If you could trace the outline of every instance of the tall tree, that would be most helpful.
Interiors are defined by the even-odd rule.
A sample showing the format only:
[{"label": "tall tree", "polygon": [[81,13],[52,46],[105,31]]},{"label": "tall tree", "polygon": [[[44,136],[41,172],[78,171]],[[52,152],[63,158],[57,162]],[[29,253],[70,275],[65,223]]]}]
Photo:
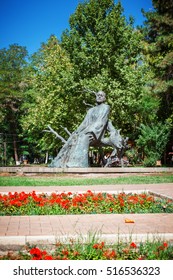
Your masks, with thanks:
[{"label": "tall tree", "polygon": [[53,134],[44,132],[47,128],[48,125],[63,136],[67,138],[69,136],[61,126],[65,127],[67,126],[69,130],[73,130],[73,128],[76,123],[76,118],[78,110],[76,109],[76,105],[74,91],[75,83],[73,79],[73,68],[66,53],[60,46],[56,36],[51,35],[47,42],[42,44],[40,50],[33,55],[31,65],[32,70],[31,73],[31,80],[32,82],[31,89],[26,93],[27,97],[27,101],[24,105],[26,113],[22,120],[23,134],[24,132],[29,140],[44,151],[52,151],[59,148],[62,144]]},{"label": "tall tree", "polygon": [[[20,128],[20,124],[19,120],[20,116],[20,107],[23,101],[24,96],[23,93],[24,87],[25,89],[24,76],[25,68],[27,64],[26,59],[27,55],[27,51],[25,47],[20,46],[15,44],[9,46],[9,50],[5,48],[0,50],[0,103],[1,101],[0,116],[1,123],[0,125],[1,133],[3,133],[4,137],[8,136],[9,142],[13,142],[14,159],[17,161],[19,160],[18,151],[18,136],[21,130]],[[4,141],[7,141],[6,137]]]},{"label": "tall tree", "polygon": [[173,115],[173,0],[152,0],[154,9],[149,12],[143,12],[147,19],[145,23],[145,30],[144,28],[145,39],[148,44],[145,49],[145,53],[147,56],[149,64],[154,74],[154,78],[152,79],[151,88],[152,93],[156,95],[159,98],[160,102],[158,113],[159,119],[163,121],[167,120],[172,123]]},{"label": "tall tree", "polygon": [[[115,4],[113,0],[91,0],[79,4],[74,14],[69,18],[70,30],[66,30],[62,35],[62,46],[69,54],[74,67],[76,80],[80,81],[82,90],[86,88],[96,91],[100,89],[104,90],[107,94],[108,98],[108,102],[111,106],[112,110],[112,119],[116,127],[122,128],[125,133],[135,136],[136,129],[141,119],[139,102],[141,102],[142,89],[145,82],[144,67],[140,64],[141,56],[141,33],[133,27],[133,21],[131,18],[128,23],[123,14],[123,9],[120,3]],[[85,94],[86,101],[89,103],[93,100],[90,93],[86,91]],[[82,100],[85,96],[79,94],[78,102],[81,104],[81,109],[86,109],[82,105]]]}]

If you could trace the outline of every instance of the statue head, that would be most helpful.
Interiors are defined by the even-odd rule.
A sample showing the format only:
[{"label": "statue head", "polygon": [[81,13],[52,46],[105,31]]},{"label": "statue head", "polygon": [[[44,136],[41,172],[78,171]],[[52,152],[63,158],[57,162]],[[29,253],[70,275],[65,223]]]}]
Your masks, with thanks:
[{"label": "statue head", "polygon": [[102,91],[98,91],[96,94],[96,101],[99,105],[100,104],[104,102],[105,102],[106,98],[106,93]]}]

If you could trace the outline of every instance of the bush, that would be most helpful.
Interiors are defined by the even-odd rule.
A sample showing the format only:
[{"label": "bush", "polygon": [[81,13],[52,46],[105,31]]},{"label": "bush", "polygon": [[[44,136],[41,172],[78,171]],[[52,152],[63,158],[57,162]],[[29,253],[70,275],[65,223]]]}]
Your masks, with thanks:
[{"label": "bush", "polygon": [[146,167],[154,167],[156,165],[156,161],[155,158],[147,158],[143,160],[143,166]]},{"label": "bush", "polygon": [[166,123],[164,124],[163,124],[159,122],[159,123],[152,125],[151,126],[142,124],[140,128],[140,133],[141,133],[137,141],[136,142],[138,147],[143,150],[144,154],[144,160],[143,162],[144,166],[154,166],[156,165],[156,161],[161,159],[163,153],[168,142],[169,137],[170,133],[170,125]]},{"label": "bush", "polygon": [[134,165],[139,164],[141,160],[140,159],[137,149],[133,148],[130,149],[125,152],[125,156],[126,155],[128,159],[130,164],[134,166]]}]

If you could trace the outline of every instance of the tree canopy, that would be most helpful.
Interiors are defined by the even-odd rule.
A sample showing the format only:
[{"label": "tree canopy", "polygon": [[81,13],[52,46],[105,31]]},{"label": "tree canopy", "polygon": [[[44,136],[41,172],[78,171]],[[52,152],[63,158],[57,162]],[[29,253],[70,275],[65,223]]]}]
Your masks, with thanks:
[{"label": "tree canopy", "polygon": [[173,0],[153,0],[153,5],[154,9],[148,13],[144,12],[144,14],[147,19],[145,22],[144,35],[145,33],[145,39],[148,45],[145,51],[147,55],[149,64],[154,74],[151,86],[152,92],[156,94],[159,98],[160,102],[158,113],[159,118],[163,121],[169,119],[170,122],[172,122],[173,114]]},{"label": "tree canopy", "polygon": [[71,120],[75,121],[75,96],[73,96],[73,89],[75,85],[73,77],[73,67],[65,51],[61,47],[56,37],[55,36],[51,36],[46,43],[43,43],[39,51],[32,56],[32,69],[31,74],[32,88],[25,94],[28,96],[32,95],[32,102],[30,102],[31,98],[29,100],[25,105],[27,113],[22,119],[22,124],[23,128],[32,139],[44,150],[50,150],[57,147],[59,142],[54,136],[44,132],[49,124],[50,126],[56,130],[62,131],[61,125],[64,126],[68,126],[72,124]]},{"label": "tree canopy", "polygon": [[18,156],[19,142],[18,144],[19,139],[18,136],[21,131],[21,127],[18,120],[19,120],[21,114],[22,114],[21,110],[21,106],[24,101],[24,94],[23,92],[26,86],[24,81],[25,73],[27,53],[26,47],[23,47],[16,44],[12,44],[14,45],[10,45],[8,49],[5,48],[0,50],[0,100],[1,104],[0,111],[0,130],[2,131],[1,138],[5,145],[9,142],[11,147],[12,142],[13,144],[14,150],[14,154],[15,162],[19,160]]},{"label": "tree canopy", "polygon": [[[82,89],[88,88],[95,91],[102,88],[107,94],[108,102],[111,106],[112,112],[112,120],[116,126],[123,129],[125,133],[134,134],[140,118],[139,105],[145,81],[145,76],[144,69],[140,63],[142,58],[141,45],[141,41],[142,35],[140,31],[134,28],[132,18],[128,22],[123,15],[123,8],[120,3],[116,4],[111,0],[106,0],[102,1],[96,0],[90,0],[79,4],[75,12],[70,18],[70,30],[66,30],[62,35],[62,40],[61,45],[68,53],[75,70],[75,77],[80,82]],[[85,95],[87,102],[91,102],[91,95],[88,91]],[[82,95],[78,102],[81,102]]]}]

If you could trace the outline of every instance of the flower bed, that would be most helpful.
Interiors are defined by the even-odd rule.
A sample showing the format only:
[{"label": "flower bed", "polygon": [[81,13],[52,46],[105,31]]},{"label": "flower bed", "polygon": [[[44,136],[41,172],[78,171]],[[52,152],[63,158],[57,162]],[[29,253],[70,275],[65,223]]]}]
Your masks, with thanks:
[{"label": "flower bed", "polygon": [[5,255],[0,256],[0,260],[63,260],[173,260],[173,246],[165,242],[158,241],[150,242],[148,241],[144,243],[137,244],[133,242],[129,243],[120,243],[112,245],[109,245],[104,242],[96,242],[94,239],[90,242],[85,244],[71,240],[72,241],[68,244],[57,243],[54,250],[49,252],[46,251],[37,247],[28,247],[24,252],[20,252],[16,254],[11,252]]},{"label": "flower bed", "polygon": [[13,195],[10,191],[7,195],[0,194],[0,215],[50,215],[73,214],[80,214],[121,213],[160,213],[164,212],[169,213],[173,213],[173,202],[168,199],[158,199],[153,196],[146,193],[136,194],[130,194],[120,193],[116,195],[108,193],[94,193],[89,190],[84,193],[74,194],[70,193],[72,192],[57,194],[59,193],[52,193],[49,195],[43,193],[41,194],[36,194],[35,191],[28,193],[23,192],[19,193],[15,192]]}]

